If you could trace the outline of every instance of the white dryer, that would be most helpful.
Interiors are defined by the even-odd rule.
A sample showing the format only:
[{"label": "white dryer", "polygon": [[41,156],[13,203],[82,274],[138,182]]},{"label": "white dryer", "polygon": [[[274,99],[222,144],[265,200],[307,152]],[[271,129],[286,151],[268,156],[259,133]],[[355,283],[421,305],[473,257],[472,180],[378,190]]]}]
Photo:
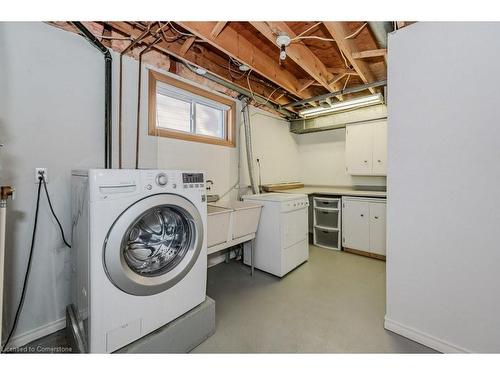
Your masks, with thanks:
[{"label": "white dryer", "polygon": [[132,342],[179,317],[205,300],[207,263],[206,248],[206,211],[204,173],[166,170],[137,170],[93,169],[86,171],[76,171],[72,172],[73,206],[73,264],[74,278],[72,300],[74,314],[83,337],[85,349],[89,352],[112,352]]},{"label": "white dryer", "polygon": [[[282,277],[309,259],[308,229],[308,208],[309,204],[307,195],[301,194],[277,193],[266,193],[258,195],[249,195],[243,196],[243,200],[262,204],[262,209],[255,241],[254,260],[255,267],[266,272]],[[245,246],[244,263],[250,264],[252,251],[248,251],[249,246]]]}]

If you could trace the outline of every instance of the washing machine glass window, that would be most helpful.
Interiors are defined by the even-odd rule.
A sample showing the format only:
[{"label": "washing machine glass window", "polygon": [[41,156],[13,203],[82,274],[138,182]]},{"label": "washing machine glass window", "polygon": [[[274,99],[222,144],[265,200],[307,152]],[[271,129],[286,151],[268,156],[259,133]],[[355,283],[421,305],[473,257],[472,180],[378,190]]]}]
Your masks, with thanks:
[{"label": "washing machine glass window", "polygon": [[174,194],[157,194],[145,198],[132,205],[119,216],[109,231],[104,246],[104,266],[106,273],[113,284],[126,293],[137,295],[153,295],[170,288],[183,278],[190,270],[200,255],[203,244],[203,222],[199,213],[195,206],[187,199]]},{"label": "washing machine glass window", "polygon": [[130,269],[140,275],[147,276],[155,276],[165,273],[169,271],[179,264],[186,254],[189,248],[192,231],[185,213],[181,212],[175,208],[170,206],[160,206],[152,208],[137,218],[135,222],[128,229],[123,240],[122,247],[123,256]]}]

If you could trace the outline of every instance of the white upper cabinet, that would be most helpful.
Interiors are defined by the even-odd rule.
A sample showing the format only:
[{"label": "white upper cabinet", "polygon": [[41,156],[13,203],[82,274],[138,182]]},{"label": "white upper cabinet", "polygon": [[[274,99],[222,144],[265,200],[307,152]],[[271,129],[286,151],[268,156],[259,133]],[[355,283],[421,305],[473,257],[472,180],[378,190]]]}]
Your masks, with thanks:
[{"label": "white upper cabinet", "polygon": [[372,125],[372,138],[373,142],[372,147],[373,151],[372,166],[372,171],[374,175],[387,175],[387,121],[381,122],[374,122]]},{"label": "white upper cabinet", "polygon": [[385,176],[387,173],[387,120],[376,121],[346,126],[346,173],[353,175],[368,175]]}]

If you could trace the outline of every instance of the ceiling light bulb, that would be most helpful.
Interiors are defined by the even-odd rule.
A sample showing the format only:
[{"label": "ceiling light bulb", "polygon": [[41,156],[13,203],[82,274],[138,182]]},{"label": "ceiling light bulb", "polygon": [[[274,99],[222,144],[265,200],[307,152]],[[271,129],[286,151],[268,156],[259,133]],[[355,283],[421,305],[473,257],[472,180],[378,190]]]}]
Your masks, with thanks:
[{"label": "ceiling light bulb", "polygon": [[246,72],[251,69],[250,68],[248,65],[242,64],[243,65],[239,65],[238,68],[239,70],[243,72]]},{"label": "ceiling light bulb", "polygon": [[285,45],[282,45],[280,49],[280,60],[283,61],[285,60],[287,55],[286,54]]},{"label": "ceiling light bulb", "polygon": [[301,117],[307,118],[324,114],[343,111],[379,104],[383,104],[383,96],[380,94],[374,94],[372,95],[366,96],[340,102],[336,102],[332,104],[329,108],[319,107],[315,107],[298,112]]}]

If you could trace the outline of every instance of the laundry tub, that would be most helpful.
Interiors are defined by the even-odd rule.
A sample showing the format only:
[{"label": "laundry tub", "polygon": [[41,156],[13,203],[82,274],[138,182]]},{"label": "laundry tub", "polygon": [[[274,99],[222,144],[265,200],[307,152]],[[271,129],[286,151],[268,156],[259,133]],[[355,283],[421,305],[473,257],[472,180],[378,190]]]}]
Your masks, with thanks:
[{"label": "laundry tub", "polygon": [[207,246],[208,248],[227,242],[230,237],[229,235],[231,215],[233,210],[229,208],[216,206],[212,205],[207,205]]},{"label": "laundry tub", "polygon": [[258,203],[240,201],[236,201],[226,205],[226,207],[233,209],[232,218],[232,240],[256,233],[259,223],[262,206]]}]

